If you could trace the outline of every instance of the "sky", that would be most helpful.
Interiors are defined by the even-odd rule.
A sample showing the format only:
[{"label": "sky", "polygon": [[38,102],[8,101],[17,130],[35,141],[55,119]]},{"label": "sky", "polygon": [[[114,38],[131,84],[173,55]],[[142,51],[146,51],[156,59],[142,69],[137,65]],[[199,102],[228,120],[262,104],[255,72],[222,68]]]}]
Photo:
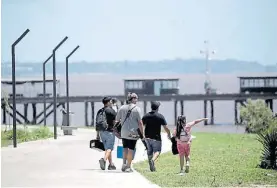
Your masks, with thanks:
[{"label": "sky", "polygon": [[80,48],[71,56],[70,61],[74,62],[79,61],[100,62],[98,61],[152,60],[204,58],[199,50],[205,49],[204,40],[208,40],[210,50],[215,50],[216,54],[212,55],[211,59],[234,59],[258,62],[265,65],[277,64],[277,0],[2,0],[2,42],[1,47],[2,61],[11,61],[11,45],[28,27],[30,31],[26,36],[16,47],[16,62],[43,62],[51,54],[53,49],[66,35],[70,38],[57,50],[57,61],[64,61],[66,56],[79,44]]}]

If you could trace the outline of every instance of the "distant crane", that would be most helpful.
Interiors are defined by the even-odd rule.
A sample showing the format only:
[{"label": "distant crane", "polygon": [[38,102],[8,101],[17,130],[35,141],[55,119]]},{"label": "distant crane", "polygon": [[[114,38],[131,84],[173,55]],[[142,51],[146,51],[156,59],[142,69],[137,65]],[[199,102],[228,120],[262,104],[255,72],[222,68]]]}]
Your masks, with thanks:
[{"label": "distant crane", "polygon": [[206,39],[204,42],[204,43],[206,47],[205,50],[200,50],[200,54],[204,54],[206,63],[206,67],[205,78],[204,87],[206,94],[215,93],[216,93],[216,89],[214,89],[212,88],[212,84],[210,76],[211,69],[209,64],[210,56],[211,54],[215,54],[215,50],[210,51],[209,47],[209,43]]}]

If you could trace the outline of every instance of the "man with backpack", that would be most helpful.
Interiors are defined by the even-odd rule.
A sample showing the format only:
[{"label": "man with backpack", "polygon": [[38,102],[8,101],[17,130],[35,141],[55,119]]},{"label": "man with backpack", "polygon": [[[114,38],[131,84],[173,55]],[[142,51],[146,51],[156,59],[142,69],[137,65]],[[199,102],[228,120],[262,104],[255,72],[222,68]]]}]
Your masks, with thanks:
[{"label": "man with backpack", "polygon": [[105,151],[105,153],[104,158],[99,159],[100,167],[103,170],[107,169],[106,168],[106,162],[108,159],[109,163],[108,170],[116,170],[116,168],[113,162],[112,161],[112,152],[114,147],[115,137],[112,130],[114,125],[116,114],[116,112],[112,109],[111,105],[112,103],[111,102],[112,98],[108,97],[104,97],[102,101],[104,105],[104,107],[100,109],[97,113],[96,118],[96,125],[97,137],[101,137],[100,138],[104,145]]},{"label": "man with backpack", "polygon": [[138,130],[143,136],[143,128],[141,112],[140,108],[136,105],[138,98],[137,94],[133,93],[129,93],[127,97],[127,100],[125,105],[121,106],[121,107],[118,112],[116,118],[116,122],[120,121],[122,126],[121,131],[121,135],[123,147],[123,162],[122,169],[120,169],[124,172],[132,172],[131,165],[133,159],[133,155],[136,145],[137,140],[140,138],[139,135]]}]

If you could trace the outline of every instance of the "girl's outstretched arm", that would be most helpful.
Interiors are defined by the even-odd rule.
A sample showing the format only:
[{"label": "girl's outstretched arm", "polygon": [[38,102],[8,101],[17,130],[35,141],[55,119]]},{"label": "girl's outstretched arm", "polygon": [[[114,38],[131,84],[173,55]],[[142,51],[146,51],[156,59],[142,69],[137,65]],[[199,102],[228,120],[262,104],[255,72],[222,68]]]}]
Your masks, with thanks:
[{"label": "girl's outstretched arm", "polygon": [[203,121],[208,120],[208,118],[200,118],[202,119],[197,119],[188,123],[189,126],[193,126]]}]

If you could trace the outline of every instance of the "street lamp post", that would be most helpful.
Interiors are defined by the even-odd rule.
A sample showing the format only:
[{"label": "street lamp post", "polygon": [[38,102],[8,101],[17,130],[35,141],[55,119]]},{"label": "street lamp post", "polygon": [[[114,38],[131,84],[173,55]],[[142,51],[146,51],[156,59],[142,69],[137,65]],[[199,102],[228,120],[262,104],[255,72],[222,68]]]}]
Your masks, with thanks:
[{"label": "street lamp post", "polygon": [[[205,73],[205,84],[204,82],[205,93],[208,94],[213,92],[212,85],[210,77],[210,72],[211,70],[209,64],[210,54],[215,54],[215,50],[211,51],[209,49],[208,43],[209,43],[206,39],[204,42],[205,46],[206,44],[206,48],[205,50],[201,50],[200,53],[205,55],[206,72]],[[207,113],[207,101],[204,101],[204,114],[206,117]],[[208,123],[207,119],[205,122],[204,120],[204,125],[207,125]],[[211,121],[213,122],[213,116],[212,114],[212,119]],[[211,104],[212,106],[212,102],[211,100]],[[212,109],[214,108],[212,107],[211,107]],[[211,112],[212,113],[213,115],[213,112]]]},{"label": "street lamp post", "polygon": [[46,76],[46,72],[45,67],[47,62],[51,59],[53,55],[49,56],[43,63],[43,98],[44,108],[43,106],[44,110],[44,126],[46,126],[46,82],[45,84]]},{"label": "street lamp post", "polygon": [[15,69],[15,47],[27,34],[30,30],[28,29],[26,29],[24,33],[22,33],[20,37],[13,43],[11,48],[12,56],[12,84],[13,102],[13,145],[15,149],[17,146],[16,124],[16,92]]},{"label": "street lamp post", "polygon": [[209,65],[210,54],[215,54],[215,50],[210,51],[208,45],[209,43],[206,39],[204,42],[205,46],[206,44],[206,49],[204,50],[200,50],[200,54],[204,54],[205,56],[205,61],[206,67],[205,72],[206,70],[205,75],[205,89],[206,94],[208,93],[211,88],[211,84],[210,73],[211,69]]},{"label": "street lamp post", "polygon": [[57,50],[68,38],[67,35],[53,50],[52,56],[53,60],[53,100],[54,112],[53,110],[54,116],[54,139],[57,139],[57,116],[56,112],[57,104],[56,87],[56,59],[55,54]]},{"label": "street lamp post", "polygon": [[72,54],[76,52],[76,51],[79,47],[79,44],[78,46],[74,48],[70,54],[66,57],[66,93],[67,109],[67,126],[69,126],[69,83],[68,68],[68,60]]}]

